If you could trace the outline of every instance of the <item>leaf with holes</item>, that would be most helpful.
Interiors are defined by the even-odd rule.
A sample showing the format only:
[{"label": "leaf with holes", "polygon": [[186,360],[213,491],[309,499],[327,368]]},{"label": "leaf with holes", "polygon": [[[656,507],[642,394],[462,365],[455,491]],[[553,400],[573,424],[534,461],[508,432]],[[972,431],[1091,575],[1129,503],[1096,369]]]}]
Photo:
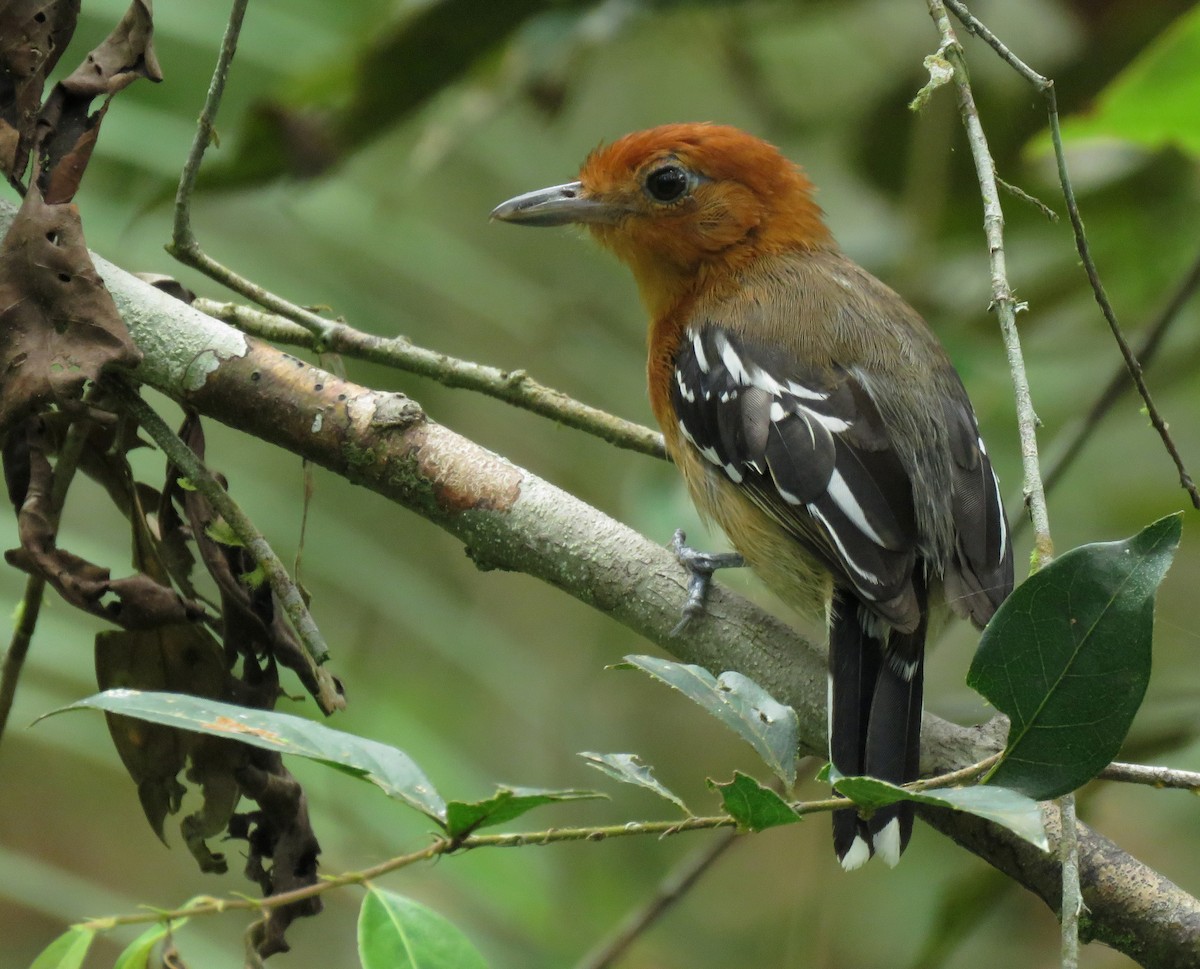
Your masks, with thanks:
[{"label": "leaf with holes", "polygon": [[330,766],[373,783],[390,796],[408,804],[444,826],[447,806],[417,764],[399,749],[288,714],[249,709],[225,703],[179,694],[117,689],[103,692],[53,712],[57,713],[92,708],[190,731],[236,740],[282,754],[298,756]]},{"label": "leaf with holes", "polygon": [[580,756],[584,758],[587,764],[624,783],[642,787],[673,803],[689,816],[692,814],[683,801],[654,777],[651,767],[641,762],[637,755],[625,753],[604,754],[592,752],[581,752]]},{"label": "leaf with holes", "polygon": [[633,655],[614,668],[638,668],[683,693],[749,742],[789,790],[794,786],[796,776],[795,763],[798,744],[798,721],[794,710],[776,700],[749,678],[735,671],[724,672],[717,678],[701,667],[642,655]]}]

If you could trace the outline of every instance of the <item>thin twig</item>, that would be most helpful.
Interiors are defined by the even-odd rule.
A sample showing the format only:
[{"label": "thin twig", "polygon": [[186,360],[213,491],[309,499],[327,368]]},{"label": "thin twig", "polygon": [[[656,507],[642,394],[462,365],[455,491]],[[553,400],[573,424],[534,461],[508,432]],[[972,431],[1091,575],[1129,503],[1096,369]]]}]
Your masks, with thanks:
[{"label": "thin twig", "polygon": [[403,337],[386,338],[363,332],[341,322],[333,323],[321,339],[282,316],[227,302],[200,299],[193,300],[194,308],[266,340],[315,350],[320,345],[324,350],[377,363],[429,378],[446,386],[472,390],[528,410],[572,428],[590,433],[616,446],[659,458],[666,458],[662,434],[580,402],[531,378],[524,370],[508,371],[449,356],[415,345]]},{"label": "thin twig", "polygon": [[190,212],[192,199],[203,156],[214,136],[216,120],[232,61],[235,54],[248,0],[234,0],[219,54],[191,148],[182,171],[175,201],[175,215],[172,239],[166,248],[179,261],[196,269],[249,299],[300,324],[312,333],[318,345],[331,326],[331,322],[270,292],[210,257],[202,250],[191,227]]},{"label": "thin twig", "polygon": [[[468,835],[460,837],[438,836],[427,848],[390,859],[365,869],[324,878],[316,884],[259,899],[239,895],[231,898],[204,898],[187,907],[173,910],[159,910],[93,919],[78,924],[95,931],[106,931],[121,925],[176,921],[183,918],[216,914],[235,910],[263,912],[302,901],[336,888],[364,883],[401,868],[442,855],[482,848],[513,848],[585,841],[590,842],[637,836],[664,838],[693,831],[736,829],[739,823],[729,815],[690,816],[679,820],[630,822],[598,826],[545,829],[541,831]],[[801,816],[844,809],[849,802],[842,796],[790,803],[791,809]],[[979,772],[990,764],[991,759],[928,780],[934,786],[943,786]]]},{"label": "thin twig", "polygon": [[309,672],[318,689],[315,698],[322,710],[327,714],[344,707],[344,701],[333,678],[322,666],[328,655],[328,649],[298,590],[288,574],[285,566],[253,523],[197,456],[150,406],[143,401],[136,390],[115,379],[110,386],[126,410],[133,415],[167,457],[205,497],[226,522],[257,564],[261,567],[310,660]]},{"label": "thin twig", "polygon": [[1200,772],[1187,771],[1155,766],[1117,762],[1113,762],[1098,775],[1098,779],[1151,786],[1162,789],[1178,789],[1200,794]]},{"label": "thin twig", "polygon": [[1061,828],[1061,839],[1059,847],[1059,858],[1062,865],[1062,895],[1060,911],[1061,931],[1061,969],[1078,969],[1079,947],[1079,919],[1083,909],[1083,903],[1079,875],[1079,849],[1074,794],[1067,794],[1058,800]]},{"label": "thin twig", "polygon": [[1036,430],[1039,422],[1034,410],[1015,319],[1019,306],[1013,296],[1007,275],[1003,233],[1004,219],[1000,203],[995,166],[975,103],[962,53],[942,0],[927,0],[930,13],[937,26],[941,41],[938,52],[951,67],[963,122],[978,177],[984,209],[984,227],[990,255],[992,299],[1002,333],[1014,388],[1024,476],[1023,488],[1035,534],[1035,545],[1032,562],[1034,570],[1046,564],[1053,555],[1045,493],[1040,474]]},{"label": "thin twig", "polygon": [[[1064,443],[1054,442],[1055,453],[1048,458],[1044,481],[1047,491],[1051,490],[1078,456],[1101,422],[1121,397],[1129,390],[1128,374],[1123,362],[1118,364],[1105,387],[1093,403],[1086,416],[1069,431],[1063,433]],[[1148,367],[1157,354],[1165,335],[1200,286],[1200,256],[1197,257],[1156,317],[1145,329],[1145,333],[1135,352],[1143,367]]]},{"label": "thin twig", "polygon": [[26,580],[24,593],[18,608],[10,643],[0,663],[0,738],[2,738],[15,698],[17,686],[37,625],[46,585],[45,579],[38,575],[30,575]]},{"label": "thin twig", "polygon": [[709,845],[684,859],[660,884],[652,897],[629,913],[616,927],[576,964],[575,969],[610,969],[640,936],[690,890],[697,881],[737,839],[737,831],[725,830]]},{"label": "thin twig", "polygon": [[[15,698],[16,690],[38,621],[46,587],[45,578],[39,575],[30,575],[27,579],[8,648],[0,662],[0,738],[2,738]],[[85,418],[71,423],[64,438],[55,463],[48,511],[55,529],[65,501],[68,489],[77,469],[90,428],[90,422]]]},{"label": "thin twig", "polygon": [[961,0],[935,0],[938,5],[942,3],[951,10],[967,30],[985,42],[1007,63],[1031,84],[1045,99],[1058,172],[1068,215],[1072,225],[1077,249],[1094,296],[1118,346],[1127,370],[1144,402],[1148,416],[1176,467],[1181,485],[1188,493],[1194,506],[1200,510],[1200,491],[1185,466],[1163,418],[1154,403],[1144,379],[1142,366],[1126,339],[1102,284],[1092,255],[1068,170],[1062,141],[1054,82],[1034,70],[1019,58],[988,28],[968,11]]},{"label": "thin twig", "polygon": [[998,752],[988,757],[961,769],[933,777],[919,780],[906,785],[906,788],[918,792],[936,788],[955,786],[975,779],[987,772],[1002,757],[1002,752]]}]

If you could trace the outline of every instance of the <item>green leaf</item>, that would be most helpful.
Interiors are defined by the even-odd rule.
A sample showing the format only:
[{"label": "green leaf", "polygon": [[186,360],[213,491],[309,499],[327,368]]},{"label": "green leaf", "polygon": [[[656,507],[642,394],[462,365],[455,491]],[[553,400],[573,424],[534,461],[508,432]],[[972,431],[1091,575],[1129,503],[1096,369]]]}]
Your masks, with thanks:
[{"label": "green leaf", "polygon": [[642,763],[636,754],[620,753],[603,754],[592,752],[581,752],[580,756],[584,758],[586,763],[619,781],[648,789],[663,798],[672,802],[690,817],[692,814],[683,801],[654,777],[650,766]]},{"label": "green leaf", "polygon": [[174,931],[186,924],[188,918],[182,918],[170,924],[156,924],[151,926],[128,945],[117,958],[113,969],[149,969],[149,959],[156,945]]},{"label": "green leaf", "polygon": [[872,811],[899,801],[909,801],[966,812],[986,819],[1004,827],[1043,850],[1049,850],[1042,819],[1041,810],[1037,801],[1011,789],[989,784],[957,788],[936,788],[914,792],[875,778],[838,776],[833,783],[834,789],[861,807]]},{"label": "green leaf", "polygon": [[436,912],[408,898],[370,886],[364,898],[358,920],[358,937],[359,955],[363,969],[488,969],[484,959],[457,927]]},{"label": "green leaf", "polygon": [[[1195,156],[1200,155],[1200,72],[1195,68],[1200,62],[1200,6],[1181,16],[1135,58],[1100,94],[1084,113],[1068,119],[1062,125],[1063,141],[1079,141],[1098,138],[1115,138],[1156,150],[1171,144]],[[1047,138],[1038,140],[1039,147],[1050,144]]]},{"label": "green leaf", "polygon": [[79,926],[73,926],[53,941],[37,956],[29,969],[80,969],[95,936],[95,931]]},{"label": "green leaf", "polygon": [[481,828],[500,824],[520,816],[531,810],[547,804],[584,799],[602,799],[607,796],[599,792],[578,790],[551,790],[521,787],[500,787],[493,796],[483,801],[475,802],[450,801],[446,804],[446,833],[453,837],[459,837]]},{"label": "green leaf", "polygon": [[724,783],[709,781],[709,787],[716,790],[721,794],[724,810],[737,821],[740,828],[751,831],[759,831],[776,826],[798,822],[802,819],[779,794],[745,774],[735,771],[734,780]]},{"label": "green leaf", "polygon": [[445,823],[446,804],[422,771],[408,755],[396,748],[350,734],[289,714],[257,710],[180,694],[119,689],[106,691],[52,712],[59,713],[85,708],[98,709],[190,731],[241,741],[252,745],[318,762],[371,782],[395,799],[405,802],[441,824]]},{"label": "green leaf", "polygon": [[625,662],[615,668],[638,668],[685,694],[749,742],[776,775],[782,779],[789,790],[794,786],[796,776],[795,763],[798,744],[798,721],[794,710],[776,700],[750,679],[735,671],[727,671],[717,678],[701,667],[649,656],[636,655],[625,657]]},{"label": "green leaf", "polygon": [[1053,798],[1078,788],[1105,767],[1118,753],[1142,699],[1150,676],[1154,594],[1171,562],[1180,537],[1181,517],[1177,515],[1159,520],[1128,541],[1087,545],[1067,552],[1023,583],[1002,605],[985,630],[967,682],[1012,720],[1006,751],[986,780],[1021,792],[1037,800]]}]

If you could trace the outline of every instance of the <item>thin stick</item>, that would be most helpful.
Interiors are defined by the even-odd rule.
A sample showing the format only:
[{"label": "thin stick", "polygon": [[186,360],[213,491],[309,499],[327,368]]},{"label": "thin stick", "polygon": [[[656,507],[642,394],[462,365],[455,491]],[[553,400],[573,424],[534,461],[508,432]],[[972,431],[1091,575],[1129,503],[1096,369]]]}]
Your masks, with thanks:
[{"label": "thin stick", "polygon": [[1079,918],[1084,906],[1079,878],[1079,849],[1074,794],[1068,794],[1058,800],[1061,828],[1061,839],[1059,847],[1059,858],[1063,869],[1060,919],[1061,929],[1061,969],[1077,969],[1079,954]]},{"label": "thin stick", "polygon": [[[1118,364],[1104,389],[1097,397],[1085,417],[1075,427],[1061,446],[1055,441],[1056,454],[1048,459],[1044,480],[1047,491],[1053,488],[1078,456],[1101,422],[1129,388],[1126,368],[1123,362]],[[1135,352],[1143,367],[1148,367],[1156,357],[1165,335],[1200,286],[1200,256],[1198,256],[1157,316],[1145,329],[1145,333]]]},{"label": "thin stick", "polygon": [[378,363],[429,378],[446,386],[472,390],[551,419],[563,425],[589,433],[622,448],[665,459],[662,434],[577,401],[562,392],[541,384],[522,370],[508,371],[453,357],[420,347],[401,337],[385,338],[364,332],[342,323],[332,323],[322,339],[283,317],[228,302],[199,299],[193,301],[193,307],[253,335],[275,342],[317,350],[319,343],[326,351]]},{"label": "thin stick", "polygon": [[939,51],[951,68],[960,108],[980,187],[984,210],[984,224],[991,264],[992,301],[1001,329],[1014,388],[1024,476],[1023,488],[1035,533],[1035,545],[1032,564],[1034,570],[1048,563],[1053,554],[1045,492],[1040,473],[1036,429],[1039,422],[1034,410],[1015,319],[1018,308],[1007,277],[1003,231],[1004,221],[994,163],[974,100],[962,52],[942,0],[927,0],[930,13],[937,26],[941,40]]},{"label": "thin stick", "polygon": [[688,857],[661,882],[653,896],[641,905],[629,912],[619,925],[576,964],[575,969],[610,969],[642,934],[684,896],[699,879],[737,839],[737,831],[725,829],[710,845]]},{"label": "thin stick", "polygon": [[191,227],[190,214],[192,198],[203,157],[214,136],[216,120],[232,61],[235,54],[248,0],[234,0],[216,64],[191,148],[182,170],[175,201],[175,215],[172,239],[166,248],[176,259],[198,270],[249,299],[295,321],[313,334],[318,346],[332,324],[323,318],[274,294],[208,256],[201,248]]},{"label": "thin stick", "polygon": [[[35,633],[46,586],[46,580],[41,575],[30,575],[27,579],[8,648],[0,662],[0,738],[2,738],[14,702],[17,685]],[[83,419],[70,423],[54,467],[48,512],[53,516],[55,527],[80,460],[90,427],[90,421]]]},{"label": "thin stick", "polygon": [[1155,766],[1117,762],[1113,762],[1098,775],[1099,779],[1150,786],[1162,789],[1178,789],[1200,794],[1200,772],[1187,771]]},{"label": "thin stick", "polygon": [[288,574],[286,568],[261,533],[197,456],[150,406],[143,401],[136,390],[115,379],[110,386],[127,411],[133,415],[168,458],[204,496],[228,524],[243,545],[261,567],[310,660],[310,674],[318,688],[315,699],[326,714],[345,706],[344,699],[338,691],[333,678],[322,666],[328,656],[328,649],[298,590]]},{"label": "thin stick", "polygon": [[1181,485],[1188,493],[1194,507],[1200,509],[1200,491],[1185,466],[1169,431],[1168,425],[1156,407],[1143,377],[1143,368],[1127,341],[1104,289],[1092,255],[1068,170],[1061,135],[1054,82],[1034,70],[1019,58],[988,28],[968,11],[961,0],[931,0],[931,6],[945,4],[955,15],[967,30],[986,42],[1007,63],[1039,91],[1045,100],[1059,177],[1078,252],[1094,296],[1118,346],[1127,370],[1144,402],[1150,420],[1175,465]]}]

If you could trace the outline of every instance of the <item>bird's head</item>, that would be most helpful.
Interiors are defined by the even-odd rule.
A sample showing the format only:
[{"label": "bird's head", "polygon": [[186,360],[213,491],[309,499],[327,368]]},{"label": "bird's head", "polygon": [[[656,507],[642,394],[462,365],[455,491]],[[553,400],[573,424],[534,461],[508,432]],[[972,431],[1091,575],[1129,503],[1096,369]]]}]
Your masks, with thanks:
[{"label": "bird's head", "polygon": [[726,273],[750,258],[782,250],[823,248],[834,244],[812,195],[813,187],[802,171],[771,145],[732,127],[707,124],[672,124],[633,133],[592,152],[582,165],[577,181],[528,193],[502,203],[492,213],[493,219],[527,225],[583,224],[635,272],[643,298],[653,313],[661,311],[718,269]]}]

